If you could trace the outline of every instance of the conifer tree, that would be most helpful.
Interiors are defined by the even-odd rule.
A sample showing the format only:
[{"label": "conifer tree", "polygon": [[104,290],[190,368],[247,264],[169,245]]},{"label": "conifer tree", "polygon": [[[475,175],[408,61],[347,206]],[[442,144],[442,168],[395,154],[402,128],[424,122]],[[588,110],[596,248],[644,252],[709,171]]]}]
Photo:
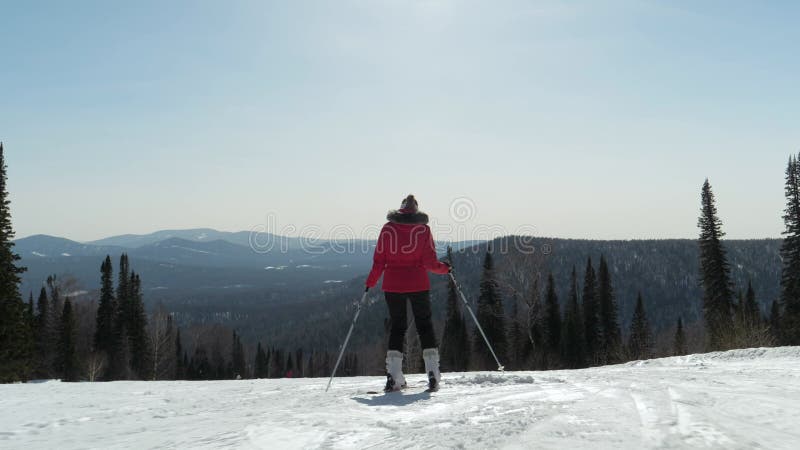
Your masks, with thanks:
[{"label": "conifer tree", "polygon": [[37,300],[35,320],[36,324],[36,331],[37,335],[41,335],[46,325],[48,314],[48,304],[47,291],[45,287],[42,287],[39,296]]},{"label": "conifer tree", "polygon": [[673,343],[673,356],[682,356],[688,354],[688,348],[685,334],[683,326],[682,319],[678,317],[676,332]]},{"label": "conifer tree", "polygon": [[780,329],[780,335],[783,345],[800,345],[800,165],[797,157],[791,156],[786,169],[785,188],[786,206],[783,217],[785,225],[784,240],[781,249],[783,264],[781,284],[780,314],[781,318]]},{"label": "conifer tree", "polygon": [[[131,273],[127,254],[121,254],[120,259],[117,283],[113,343],[109,358],[108,378],[116,380],[131,378],[131,351],[129,327],[132,308],[131,303]],[[198,356],[202,355],[193,355],[193,359]]]},{"label": "conifer tree", "polygon": [[313,378],[318,376],[316,369],[316,361],[318,356],[313,350],[310,355],[308,360],[308,364],[304,373],[304,377],[311,377]]},{"label": "conifer tree", "polygon": [[232,357],[233,372],[232,374],[234,379],[238,376],[242,378],[242,379],[247,378],[246,369],[246,364],[243,346],[240,338],[234,330],[233,334]]},{"label": "conifer tree", "polygon": [[597,299],[597,283],[596,273],[593,267],[591,256],[588,260],[584,277],[583,294],[583,311],[585,344],[587,361],[590,366],[597,365],[598,351],[601,345],[602,337],[602,333],[600,321],[599,307]]},{"label": "conifer tree", "polygon": [[0,382],[10,382],[27,380],[31,374],[31,361],[33,350],[33,340],[32,333],[26,320],[26,307],[19,290],[20,276],[27,270],[17,264],[21,257],[14,252],[14,234],[11,218],[9,194],[7,187],[7,170],[5,162],[3,145],[0,141]]},{"label": "conifer tree", "polygon": [[[477,310],[477,318],[501,363],[505,358],[507,348],[506,341],[505,313],[495,276],[491,244],[488,244],[484,261]],[[477,328],[474,335],[473,342],[476,358],[476,367],[481,370],[493,369],[496,363]]]},{"label": "conifer tree", "polygon": [[554,363],[553,359],[559,354],[562,333],[561,312],[558,297],[556,291],[554,278],[552,272],[548,275],[546,288],[545,301],[545,343],[548,366],[552,368]]},{"label": "conifer tree", "polygon": [[746,293],[745,308],[745,319],[749,327],[753,327],[763,322],[761,312],[758,303],[756,299],[754,290],[752,286],[752,281],[748,281],[748,288]]},{"label": "conifer tree", "polygon": [[700,230],[699,245],[700,251],[701,285],[703,292],[703,309],[708,338],[708,350],[722,350],[728,346],[732,329],[732,306],[733,290],[730,278],[730,270],[726,253],[721,241],[724,234],[721,221],[718,217],[714,194],[707,179],[702,188],[701,200],[702,206],[698,226]]},{"label": "conifer tree", "polygon": [[184,361],[185,353],[182,347],[180,328],[176,328],[175,349],[176,362],[175,373],[175,379],[180,380],[185,379],[185,373],[186,369]]},{"label": "conifer tree", "polygon": [[597,293],[597,297],[600,308],[600,321],[602,336],[601,344],[598,350],[598,359],[603,364],[613,364],[621,361],[621,334],[618,316],[618,309],[612,284],[610,271],[605,257],[601,255],[599,267]]},{"label": "conifer tree", "polygon": [[646,316],[641,293],[639,293],[632,321],[628,347],[630,358],[634,360],[642,360],[652,358],[653,339],[648,320]]},{"label": "conifer tree", "polygon": [[[460,307],[460,303],[457,294],[456,287],[452,279],[448,279],[448,292],[446,317],[441,345],[441,364],[442,370],[459,372],[467,370],[469,362],[469,342],[467,326]],[[448,247],[448,260],[452,265],[452,248]]]},{"label": "conifer tree", "polygon": [[569,298],[565,308],[564,319],[563,356],[562,357],[568,368],[575,369],[585,367],[585,354],[584,325],[578,297],[578,285],[576,268],[573,266],[570,285]]},{"label": "conifer tree", "polygon": [[96,325],[94,339],[94,345],[95,351],[105,354],[107,358],[111,357],[114,341],[114,329],[116,309],[113,283],[112,264],[110,256],[107,256],[101,266],[101,283],[100,298],[96,318]]},{"label": "conifer tree", "polygon": [[257,346],[255,362],[254,367],[254,378],[260,379],[263,378],[268,378],[268,362],[267,357],[262,346],[260,342],[258,342]]},{"label": "conifer tree", "polygon": [[29,298],[26,310],[27,321],[32,334],[35,329],[35,311],[34,304],[33,293],[32,290],[29,294]]},{"label": "conifer tree", "polygon": [[61,316],[60,336],[59,341],[58,365],[61,377],[63,381],[72,382],[79,381],[80,373],[80,369],[76,347],[76,323],[70,298],[66,298],[64,302],[64,307]]},{"label": "conifer tree", "polygon": [[35,356],[34,373],[36,378],[45,378],[49,376],[49,370],[47,362],[49,358],[49,351],[50,351],[47,326],[48,326],[50,313],[49,310],[49,305],[46,288],[42,287],[37,301],[36,312],[34,320],[35,350]]},{"label": "conifer tree", "polygon": [[783,342],[781,330],[782,323],[781,316],[780,305],[778,301],[773,301],[770,311],[769,322],[770,331],[772,335],[776,342]]},{"label": "conifer tree", "polygon": [[[286,363],[286,368],[284,372],[284,377],[289,378],[294,378],[294,364],[292,352],[288,351],[288,355]],[[345,362],[343,366],[344,372],[349,368],[347,363],[349,359],[345,358]]]},{"label": "conifer tree", "polygon": [[304,354],[303,349],[295,349],[295,378],[299,378],[304,376]]},{"label": "conifer tree", "polygon": [[147,331],[147,320],[142,298],[141,287],[141,280],[139,275],[132,272],[130,280],[130,287],[128,315],[126,327],[128,331],[130,350],[130,366],[136,376],[140,379],[150,379],[150,362],[149,341]]}]

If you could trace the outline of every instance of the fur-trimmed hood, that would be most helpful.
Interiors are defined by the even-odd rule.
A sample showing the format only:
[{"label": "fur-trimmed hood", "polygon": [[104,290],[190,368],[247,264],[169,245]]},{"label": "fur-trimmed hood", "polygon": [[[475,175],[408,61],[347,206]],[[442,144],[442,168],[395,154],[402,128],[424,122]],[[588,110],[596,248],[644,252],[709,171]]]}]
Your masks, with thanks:
[{"label": "fur-trimmed hood", "polygon": [[429,223],[429,218],[427,214],[419,211],[414,213],[402,213],[397,210],[392,210],[387,213],[387,220],[390,222],[400,224],[420,224],[425,225]]}]

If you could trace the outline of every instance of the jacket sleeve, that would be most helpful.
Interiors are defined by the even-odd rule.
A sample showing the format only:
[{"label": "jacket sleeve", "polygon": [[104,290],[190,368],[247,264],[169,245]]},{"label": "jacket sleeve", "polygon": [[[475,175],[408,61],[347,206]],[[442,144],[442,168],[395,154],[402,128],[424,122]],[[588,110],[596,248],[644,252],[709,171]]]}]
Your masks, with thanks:
[{"label": "jacket sleeve", "polygon": [[423,251],[424,251],[423,258],[423,265],[425,269],[436,274],[440,274],[443,275],[448,273],[450,269],[448,265],[439,261],[436,254],[435,243],[430,228],[426,225],[426,236],[427,244]]},{"label": "jacket sleeve", "polygon": [[385,226],[384,226],[379,235],[373,257],[373,265],[366,281],[366,285],[368,288],[372,288],[376,286],[378,281],[385,270],[386,262],[386,255],[387,247],[389,244],[388,239],[389,235]]}]

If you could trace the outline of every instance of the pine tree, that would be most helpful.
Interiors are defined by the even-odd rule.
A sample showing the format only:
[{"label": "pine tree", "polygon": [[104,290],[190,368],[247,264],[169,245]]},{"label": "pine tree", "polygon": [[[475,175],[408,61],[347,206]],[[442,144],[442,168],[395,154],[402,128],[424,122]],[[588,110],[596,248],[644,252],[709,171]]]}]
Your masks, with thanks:
[{"label": "pine tree", "polygon": [[632,321],[628,347],[630,358],[634,360],[642,360],[652,358],[653,339],[648,320],[646,316],[641,293],[638,293],[637,302]]},{"label": "pine tree", "polygon": [[776,342],[783,342],[781,330],[782,322],[780,307],[779,301],[773,301],[770,311],[769,321],[769,325],[770,331],[772,335]]},{"label": "pine tree", "polygon": [[49,378],[61,376],[58,366],[58,344],[60,337],[61,317],[64,305],[61,295],[61,287],[56,275],[50,275],[46,280],[46,285],[48,289],[48,312],[44,326],[43,335],[45,346],[45,359],[41,362],[44,369],[44,377]]},{"label": "pine tree", "polygon": [[[448,292],[446,318],[441,345],[441,366],[443,371],[447,371],[462,372],[467,370],[469,362],[469,343],[467,326],[461,310],[456,288],[452,278],[448,280]],[[448,247],[448,260],[452,265],[452,248]]]},{"label": "pine tree", "polygon": [[32,333],[35,328],[35,312],[33,294],[32,290],[29,294],[29,298],[28,303],[26,309],[26,318],[29,327]]},{"label": "pine tree", "polygon": [[113,350],[114,338],[114,327],[116,308],[114,296],[113,277],[112,272],[113,270],[110,256],[107,256],[101,266],[101,283],[100,298],[96,318],[96,325],[94,339],[94,345],[95,351],[105,354],[109,359]]},{"label": "pine tree", "polygon": [[599,361],[603,364],[613,364],[621,361],[621,334],[618,316],[618,309],[611,280],[611,276],[607,262],[604,256],[601,255],[599,267],[597,293],[597,297],[600,308],[600,321],[602,337],[601,344],[598,350]]},{"label": "pine tree", "polygon": [[58,365],[62,380],[69,382],[74,382],[79,381],[80,374],[80,370],[76,347],[76,324],[71,301],[67,297],[64,302],[64,307],[61,315],[61,319],[58,360]]},{"label": "pine tree", "polygon": [[264,378],[268,378],[268,360],[263,348],[260,342],[258,342],[256,353],[254,376],[254,378],[260,379]]},{"label": "pine tree", "polygon": [[234,330],[233,335],[232,356],[233,374],[233,378],[241,377],[242,379],[247,378],[246,369],[246,364],[243,345],[242,346],[241,338]]},{"label": "pine tree", "polygon": [[800,345],[800,165],[797,157],[793,156],[789,160],[786,171],[785,189],[786,205],[783,218],[785,224],[784,239],[781,250],[783,265],[781,281],[781,312],[780,337],[785,345]]},{"label": "pine tree", "polygon": [[676,333],[674,338],[673,347],[673,356],[680,356],[688,354],[688,348],[683,326],[682,320],[683,319],[679,318],[677,324]]},{"label": "pine tree", "polygon": [[552,272],[548,276],[546,288],[545,301],[545,351],[549,368],[555,367],[553,359],[559,352],[561,341],[562,328],[561,313],[558,297],[556,291],[554,278]]},{"label": "pine tree", "polygon": [[721,241],[724,234],[721,221],[718,217],[714,194],[707,179],[703,185],[701,197],[702,202],[701,215],[698,221],[698,226],[701,230],[699,240],[701,276],[701,284],[703,291],[703,311],[707,330],[709,350],[721,350],[728,347],[733,324],[731,315],[733,292],[732,284],[730,280],[730,269],[727,259],[726,253]]},{"label": "pine tree", "polygon": [[[502,362],[506,355],[506,332],[504,308],[495,277],[491,244],[488,244],[484,261],[477,310],[477,318],[494,350],[498,359]],[[473,341],[476,359],[476,367],[480,370],[489,370],[495,368],[496,363],[483,339],[480,333],[476,328]]]},{"label": "pine tree", "polygon": [[127,255],[123,253],[120,257],[119,271],[117,282],[113,343],[109,358],[108,379],[117,380],[123,380],[131,377],[131,371],[130,362],[131,354],[129,332],[129,327],[131,312],[131,274]]},{"label": "pine tree", "polygon": [[182,347],[180,328],[177,328],[176,331],[175,346],[176,364],[175,370],[175,374],[174,378],[177,380],[181,380],[185,379],[186,373],[185,375],[186,367],[184,363],[185,353]]},{"label": "pine tree", "polygon": [[304,376],[304,353],[302,349],[295,349],[295,378],[299,378]]},{"label": "pine tree", "polygon": [[562,358],[569,368],[575,369],[585,367],[585,362],[586,358],[585,354],[584,325],[578,297],[578,285],[576,268],[573,266],[571,277],[571,283],[568,302],[565,308],[564,320],[563,354]]},{"label": "pine tree", "polygon": [[35,350],[35,355],[34,376],[38,378],[45,378],[49,376],[48,359],[49,347],[47,327],[50,315],[48,298],[46,288],[42,287],[37,301],[36,312],[34,320]]},{"label": "pine tree", "polygon": [[589,365],[592,366],[598,364],[598,351],[601,345],[602,337],[602,331],[600,321],[599,307],[597,299],[597,277],[590,258],[588,259],[584,277],[583,296],[583,306],[584,332],[586,347],[586,357]]},{"label": "pine tree", "polygon": [[126,327],[128,334],[130,345],[130,366],[136,376],[140,379],[149,379],[151,366],[150,361],[149,341],[147,331],[147,320],[142,298],[141,287],[141,280],[139,275],[132,272],[130,280],[130,290],[128,316]]},{"label": "pine tree", "polygon": [[33,351],[33,340],[32,333],[26,321],[26,306],[19,291],[20,275],[25,272],[26,268],[16,265],[21,258],[14,251],[14,234],[11,218],[9,194],[7,187],[7,172],[2,141],[0,144],[0,382],[10,382],[26,380],[30,377],[32,371],[31,362]]},{"label": "pine tree", "polygon": [[744,312],[745,320],[750,328],[762,323],[762,315],[757,301],[756,300],[755,293],[750,280],[747,288]]},{"label": "pine tree", "polygon": [[47,322],[47,318],[49,314],[48,309],[49,303],[48,305],[47,291],[45,287],[42,287],[39,296],[37,300],[35,320],[36,324],[36,330],[37,336],[42,334]]},{"label": "pine tree", "polygon": [[305,377],[311,377],[313,378],[318,376],[316,369],[316,361],[318,357],[316,353],[312,351],[310,357],[309,355],[308,364],[305,373]]}]

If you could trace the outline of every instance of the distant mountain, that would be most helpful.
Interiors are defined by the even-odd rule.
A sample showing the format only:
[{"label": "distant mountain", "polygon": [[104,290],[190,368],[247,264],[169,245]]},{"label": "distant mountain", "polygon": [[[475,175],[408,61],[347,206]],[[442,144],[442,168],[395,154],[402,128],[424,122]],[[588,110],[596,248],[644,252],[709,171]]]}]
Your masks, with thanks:
[{"label": "distant mountain", "polygon": [[142,235],[128,234],[110,237],[94,241],[87,242],[87,244],[107,246],[108,245],[129,248],[137,248],[153,244],[170,239],[175,238],[193,242],[209,242],[218,240],[222,240],[235,244],[249,247],[250,235],[251,233],[247,231],[235,232],[224,232],[206,228],[200,228],[196,229],[174,230],[164,230]]},{"label": "distant mountain", "polygon": [[[337,244],[344,246],[346,242],[340,241],[331,242],[325,239],[315,242],[296,237],[281,236],[269,233],[245,231],[231,232],[220,231],[208,228],[199,228],[197,229],[171,230],[164,230],[142,235],[128,234],[110,237],[85,243],[90,245],[123,247],[132,249],[148,246],[172,239],[177,239],[197,243],[206,243],[216,241],[224,241],[233,244],[250,248],[252,244],[266,247],[269,242],[276,248],[283,246],[289,249],[299,250],[305,247],[313,246],[330,247]],[[436,242],[438,253],[444,253],[448,245],[452,245],[455,251],[484,242],[483,240],[471,240],[455,242],[442,240]],[[365,240],[355,239],[346,243],[368,248],[374,248],[374,240]]]},{"label": "distant mountain", "polygon": [[98,257],[113,253],[118,253],[125,249],[111,245],[97,245],[81,243],[63,238],[44,235],[36,235],[23,238],[15,241],[15,251],[24,258],[66,258],[80,256],[96,256]]}]

